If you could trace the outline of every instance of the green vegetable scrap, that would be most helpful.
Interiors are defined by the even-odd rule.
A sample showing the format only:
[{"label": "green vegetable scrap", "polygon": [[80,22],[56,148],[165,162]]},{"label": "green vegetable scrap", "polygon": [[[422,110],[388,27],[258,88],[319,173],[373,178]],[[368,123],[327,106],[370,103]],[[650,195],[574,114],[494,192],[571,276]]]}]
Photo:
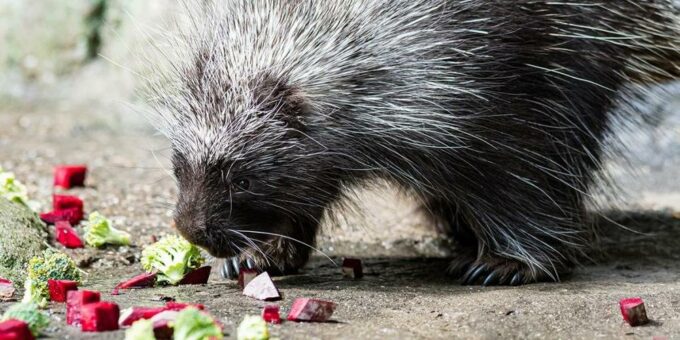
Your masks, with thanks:
[{"label": "green vegetable scrap", "polygon": [[267,324],[265,320],[261,317],[256,315],[246,315],[242,322],[239,325],[237,331],[237,340],[268,340],[270,336]]},{"label": "green vegetable scrap", "polygon": [[153,326],[153,321],[146,319],[141,319],[134,322],[130,328],[126,330],[125,335],[125,340],[156,340],[154,333]]},{"label": "green vegetable scrap", "polygon": [[212,317],[194,307],[186,308],[179,312],[174,323],[173,339],[196,340],[202,340],[213,339],[218,340],[223,338],[221,327],[218,325]]},{"label": "green vegetable scrap", "polygon": [[107,245],[130,245],[130,234],[121,230],[116,229],[111,225],[111,221],[97,212],[94,212],[89,215],[88,221],[86,223],[86,228],[85,241],[90,246],[98,248]]},{"label": "green vegetable scrap", "polygon": [[157,282],[161,283],[165,283],[173,285],[178,283],[188,272],[201,266],[205,260],[202,256],[199,248],[179,236],[174,235],[163,238],[157,242],[145,248],[142,252],[141,264],[147,272],[158,272]]},{"label": "green vegetable scrap", "polygon": [[28,268],[28,277],[25,282],[25,292],[23,302],[31,302],[37,304],[38,306],[45,307],[49,298],[49,293],[47,281],[50,279],[59,280],[71,280],[81,282],[81,273],[72,259],[68,255],[55,250],[49,249],[44,251],[42,257],[34,257],[29,261]]},{"label": "green vegetable scrap", "polygon": [[5,172],[1,166],[0,169],[0,196],[12,202],[16,203],[21,204],[27,207],[29,206],[29,202],[26,188],[20,181],[16,180],[14,173],[10,172]]},{"label": "green vegetable scrap", "polygon": [[5,321],[11,319],[21,320],[27,323],[32,334],[37,338],[49,324],[49,317],[38,309],[40,308],[36,304],[30,303],[18,303],[9,307],[2,317],[1,321]]}]

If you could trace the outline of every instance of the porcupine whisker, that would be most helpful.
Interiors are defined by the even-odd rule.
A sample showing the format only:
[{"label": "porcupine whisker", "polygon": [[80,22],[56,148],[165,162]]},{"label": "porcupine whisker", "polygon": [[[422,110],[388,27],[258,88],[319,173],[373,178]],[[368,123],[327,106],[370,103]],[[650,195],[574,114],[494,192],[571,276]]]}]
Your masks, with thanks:
[{"label": "porcupine whisker", "polygon": [[259,234],[272,236],[279,237],[298,243],[307,247],[319,253],[336,266],[338,266],[336,262],[328,255],[324,252],[319,249],[312,246],[304,242],[288,236],[277,233],[265,232],[259,231],[245,230],[241,229],[238,231],[245,233]]},{"label": "porcupine whisker", "polygon": [[265,242],[259,240],[253,239],[236,230],[230,229],[229,228],[229,232],[231,232],[242,238],[248,245],[262,255],[264,260],[269,264],[273,262],[274,260],[266,252],[262,250],[260,246],[254,242],[258,241],[264,244]]}]

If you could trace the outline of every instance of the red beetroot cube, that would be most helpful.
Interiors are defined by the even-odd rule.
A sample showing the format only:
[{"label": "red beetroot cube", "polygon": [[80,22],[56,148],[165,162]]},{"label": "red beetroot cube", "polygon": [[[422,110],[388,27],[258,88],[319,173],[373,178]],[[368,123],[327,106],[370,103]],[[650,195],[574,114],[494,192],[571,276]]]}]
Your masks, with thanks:
[{"label": "red beetroot cube", "polygon": [[85,332],[100,332],[116,330],[119,328],[118,323],[119,317],[120,315],[119,306],[112,302],[104,301],[94,303],[86,304],[81,307],[81,330]]},{"label": "red beetroot cube", "polygon": [[253,279],[257,276],[259,275],[258,271],[253,269],[241,268],[240,267],[239,273],[238,284],[242,289]]},{"label": "red beetroot cube", "polygon": [[642,299],[638,297],[634,298],[628,298],[620,300],[619,303],[621,312],[624,319],[627,322],[632,326],[636,326],[643,325],[649,322],[646,312],[644,303]]},{"label": "red beetroot cube", "polygon": [[360,259],[348,258],[344,258],[342,265],[342,271],[344,276],[350,278],[357,279],[363,277],[362,263]]},{"label": "red beetroot cube", "polygon": [[153,325],[154,335],[157,340],[173,340],[173,329],[170,324],[175,321],[177,316],[180,313],[177,311],[168,310],[158,314],[154,316],[150,319]]},{"label": "red beetroot cube", "polygon": [[83,165],[64,165],[55,167],[54,172],[54,186],[60,187],[65,189],[69,189],[75,187],[84,186],[84,184],[87,172],[87,167]]},{"label": "red beetroot cube", "polygon": [[0,340],[33,340],[34,337],[30,331],[29,327],[27,323],[23,321],[14,319],[10,319],[0,323]]},{"label": "red beetroot cube", "polygon": [[205,310],[205,305],[201,304],[181,303],[172,301],[170,301],[166,303],[165,309],[171,311],[180,311],[188,307],[192,307],[196,308],[200,310]]},{"label": "red beetroot cube", "polygon": [[81,323],[81,310],[82,306],[87,304],[99,302],[100,300],[100,293],[95,291],[81,290],[74,291],[67,291],[67,308],[66,310],[67,314],[66,316],[67,324],[77,326]]},{"label": "red beetroot cube", "polygon": [[71,208],[77,208],[84,211],[84,203],[79,197],[71,195],[67,195],[53,194],[53,210],[61,210]]},{"label": "red beetroot cube", "polygon": [[68,221],[57,221],[55,224],[56,238],[57,242],[58,242],[67,248],[84,248],[84,243],[75,230]]},{"label": "red beetroot cube", "polygon": [[271,278],[267,272],[264,272],[259,275],[253,279],[244,287],[243,292],[244,295],[260,300],[266,301],[277,300],[281,298],[280,294],[278,290],[275,286]]},{"label": "red beetroot cube", "polygon": [[262,313],[262,318],[267,322],[275,324],[280,324],[281,320],[279,311],[280,309],[278,305],[267,305],[263,308]]},{"label": "red beetroot cube", "polygon": [[157,274],[155,273],[142,273],[132,278],[122,282],[115,286],[116,289],[125,289],[144,288],[153,287],[156,280]]},{"label": "red beetroot cube", "polygon": [[179,283],[180,285],[189,284],[207,284],[211,271],[211,266],[204,266],[187,273],[184,277]]},{"label": "red beetroot cube", "polygon": [[154,316],[164,311],[166,311],[166,307],[132,307],[123,310],[120,314],[118,322],[120,327],[126,327],[132,325],[136,321],[143,319],[150,319]]},{"label": "red beetroot cube", "polygon": [[83,218],[83,211],[77,208],[68,208],[61,210],[56,210],[49,212],[40,214],[41,220],[48,224],[54,224],[60,221],[67,221],[73,225],[78,224]]},{"label": "red beetroot cube", "polygon": [[292,321],[308,321],[321,322],[329,320],[335,310],[336,304],[332,302],[322,300],[306,298],[296,298],[288,315],[287,320]]},{"label": "red beetroot cube", "polygon": [[69,280],[58,280],[48,279],[48,288],[50,295],[50,300],[56,302],[66,302],[67,298],[67,293],[70,291],[76,291],[78,288],[78,282]]}]

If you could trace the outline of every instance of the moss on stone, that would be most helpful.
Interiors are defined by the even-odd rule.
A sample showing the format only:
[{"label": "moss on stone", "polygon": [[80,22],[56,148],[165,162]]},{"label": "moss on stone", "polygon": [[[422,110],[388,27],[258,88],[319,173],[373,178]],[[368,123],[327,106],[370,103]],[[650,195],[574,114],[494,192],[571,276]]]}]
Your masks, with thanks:
[{"label": "moss on stone", "polygon": [[46,247],[48,234],[45,224],[40,220],[38,215],[25,206],[11,202],[1,197],[0,198],[0,276],[14,281],[19,287],[24,280],[26,275],[26,266],[28,262],[33,256],[40,255]]}]

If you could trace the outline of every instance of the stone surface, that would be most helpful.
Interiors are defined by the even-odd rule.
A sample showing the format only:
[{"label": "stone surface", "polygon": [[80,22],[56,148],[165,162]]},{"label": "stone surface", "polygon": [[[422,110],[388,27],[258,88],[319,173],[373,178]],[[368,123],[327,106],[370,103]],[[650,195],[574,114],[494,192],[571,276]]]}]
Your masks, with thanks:
[{"label": "stone surface", "polygon": [[25,278],[25,270],[29,260],[35,255],[39,255],[44,248],[47,241],[47,230],[45,225],[40,220],[36,213],[25,207],[15,203],[10,202],[5,199],[0,197],[0,277],[9,279],[14,282],[16,287],[21,287]]}]

